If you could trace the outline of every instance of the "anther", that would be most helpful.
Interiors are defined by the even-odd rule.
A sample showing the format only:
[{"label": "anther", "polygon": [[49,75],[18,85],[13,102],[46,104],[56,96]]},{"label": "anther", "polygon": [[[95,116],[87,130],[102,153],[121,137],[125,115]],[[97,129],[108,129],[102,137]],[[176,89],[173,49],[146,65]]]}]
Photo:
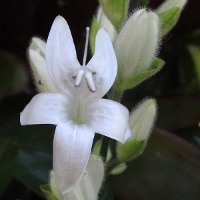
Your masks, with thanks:
[{"label": "anther", "polygon": [[93,79],[92,74],[92,73],[88,71],[86,72],[85,73],[85,77],[88,87],[89,88],[91,92],[95,92],[96,90]]},{"label": "anther", "polygon": [[75,87],[79,87],[81,83],[82,79],[82,78],[84,74],[85,73],[83,69],[80,69],[77,71],[77,75],[74,77],[76,78],[75,81]]}]

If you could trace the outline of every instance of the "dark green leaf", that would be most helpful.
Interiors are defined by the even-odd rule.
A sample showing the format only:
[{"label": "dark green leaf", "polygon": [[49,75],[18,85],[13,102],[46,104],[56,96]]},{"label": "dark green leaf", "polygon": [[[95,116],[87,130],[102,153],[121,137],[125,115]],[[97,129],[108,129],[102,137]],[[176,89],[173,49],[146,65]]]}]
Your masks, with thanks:
[{"label": "dark green leaf", "polygon": [[15,177],[17,179],[22,183],[35,192],[41,196],[43,196],[43,195],[39,187],[40,185],[44,185],[48,182],[48,178],[49,172],[52,168],[51,164],[52,162],[51,155],[40,152],[33,153],[29,154],[22,151],[21,151],[18,159],[14,162],[12,166],[13,174]]},{"label": "dark green leaf", "polygon": [[188,127],[192,125],[196,125],[199,123],[200,115],[200,98],[196,96],[187,96],[183,97],[178,97],[162,98],[158,99],[159,116],[157,122],[158,127],[166,128],[171,130],[175,130]]},{"label": "dark green leaf", "polygon": [[11,166],[13,176],[29,188],[38,194],[42,196],[43,195],[39,187],[40,185],[47,184],[48,182],[49,171],[52,169],[52,141],[53,137],[49,134],[52,130],[52,126],[46,127],[48,126],[28,126],[24,127],[17,125],[6,127],[1,127],[0,130],[1,131],[0,140],[4,141],[8,141],[9,143],[14,144],[19,147],[20,151],[18,157],[15,161]]},{"label": "dark green leaf", "polygon": [[0,95],[0,99],[5,96],[11,94],[13,94],[20,91],[24,88],[27,83],[28,80],[26,71],[25,70],[24,65],[18,58],[11,54],[6,52],[0,52]]},{"label": "dark green leaf", "polygon": [[12,172],[11,165],[12,163],[16,158],[18,154],[18,147],[14,144],[12,144],[7,141],[0,141],[0,195],[2,194],[9,184],[12,178]]},{"label": "dark green leaf", "polygon": [[144,154],[137,159],[129,163],[126,171],[122,175],[110,177],[110,183],[115,195],[120,199],[127,200],[137,199],[154,200],[189,200],[198,200],[200,195],[199,185],[200,183],[200,151],[182,139],[172,134],[157,129],[152,135],[145,151]]}]

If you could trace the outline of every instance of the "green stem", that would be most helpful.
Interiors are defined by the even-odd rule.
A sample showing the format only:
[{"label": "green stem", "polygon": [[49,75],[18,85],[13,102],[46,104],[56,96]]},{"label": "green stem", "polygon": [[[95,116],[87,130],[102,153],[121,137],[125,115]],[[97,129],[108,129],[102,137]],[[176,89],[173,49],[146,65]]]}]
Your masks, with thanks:
[{"label": "green stem", "polygon": [[115,167],[121,163],[119,160],[115,160],[108,168],[107,170],[107,174],[109,174]]},{"label": "green stem", "polygon": [[116,160],[117,155],[116,154],[116,140],[111,140],[110,143],[111,152],[114,160],[115,158]]},{"label": "green stem", "polygon": [[115,101],[120,102],[123,95],[123,92],[115,90],[114,88],[111,88],[109,92],[108,91],[107,95],[109,98],[110,99]]},{"label": "green stem", "polygon": [[104,160],[106,161],[107,154],[110,140],[108,137],[103,136],[103,138],[100,152],[100,156],[103,157]]}]

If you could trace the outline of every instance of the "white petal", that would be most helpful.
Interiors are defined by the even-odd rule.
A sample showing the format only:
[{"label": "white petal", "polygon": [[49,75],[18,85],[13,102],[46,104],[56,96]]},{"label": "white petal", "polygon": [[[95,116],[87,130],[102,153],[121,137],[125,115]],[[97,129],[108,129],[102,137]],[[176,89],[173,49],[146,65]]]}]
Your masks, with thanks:
[{"label": "white petal", "polygon": [[96,108],[93,112],[92,114],[91,125],[94,131],[95,132],[106,136],[119,141],[123,143],[127,137],[126,135],[127,131],[129,115],[129,112],[127,108],[119,103],[115,102],[111,100],[104,99],[100,99],[96,104]]},{"label": "white petal", "polygon": [[96,88],[96,95],[101,98],[102,97],[106,94],[113,84],[117,74],[117,60],[109,34],[106,32],[104,28],[101,28],[98,32],[96,38],[95,49],[95,53],[94,55],[87,65],[88,66],[92,68],[93,68],[96,73],[97,74],[93,75]]},{"label": "white petal", "polygon": [[64,200],[97,200],[98,198],[98,194],[102,184],[104,177],[104,164],[101,158],[102,157],[100,157],[96,155],[91,155],[86,168],[83,175],[81,180],[78,186],[73,190],[64,195]]},{"label": "white petal", "polygon": [[124,139],[124,141],[125,143],[128,138],[129,140],[130,135],[131,137],[132,131],[129,126],[128,124],[126,131]]},{"label": "white petal", "polygon": [[91,128],[90,128],[85,125],[78,125],[71,122],[66,124],[59,124],[56,129],[53,146],[53,171],[54,169],[56,183],[61,193],[64,194],[75,188],[79,183],[80,181],[88,161],[90,154],[93,140],[94,136],[94,133]]},{"label": "white petal", "polygon": [[70,93],[69,89],[74,89],[74,82],[73,78],[74,74],[76,71],[80,66],[80,65],[77,59],[76,52],[72,36],[68,25],[64,18],[60,16],[58,16],[54,21],[49,34],[46,47],[46,59],[48,71],[53,82],[55,86],[60,93]]},{"label": "white petal", "polygon": [[57,93],[53,94],[47,93],[40,93],[33,97],[32,99],[22,112],[20,116],[20,119],[21,125],[42,124],[57,124],[62,122],[68,120],[68,116],[67,113],[69,113],[69,107],[67,103],[67,99],[62,95]]}]

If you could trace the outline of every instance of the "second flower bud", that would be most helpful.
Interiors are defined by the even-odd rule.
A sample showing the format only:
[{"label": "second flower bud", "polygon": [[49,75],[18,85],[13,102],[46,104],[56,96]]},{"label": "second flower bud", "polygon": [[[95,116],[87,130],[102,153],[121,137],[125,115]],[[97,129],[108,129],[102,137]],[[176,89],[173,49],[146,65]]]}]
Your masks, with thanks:
[{"label": "second flower bud", "polygon": [[[114,47],[116,54],[118,62],[119,70],[117,78],[114,86],[116,90],[123,91],[131,88],[135,86],[140,82],[143,82],[144,76],[140,75],[150,69],[152,61],[155,59],[157,53],[159,42],[159,37],[160,25],[158,16],[154,12],[148,11],[145,9],[140,9],[135,12],[128,20],[122,28],[114,43]],[[137,79],[137,81],[134,80]]]}]

